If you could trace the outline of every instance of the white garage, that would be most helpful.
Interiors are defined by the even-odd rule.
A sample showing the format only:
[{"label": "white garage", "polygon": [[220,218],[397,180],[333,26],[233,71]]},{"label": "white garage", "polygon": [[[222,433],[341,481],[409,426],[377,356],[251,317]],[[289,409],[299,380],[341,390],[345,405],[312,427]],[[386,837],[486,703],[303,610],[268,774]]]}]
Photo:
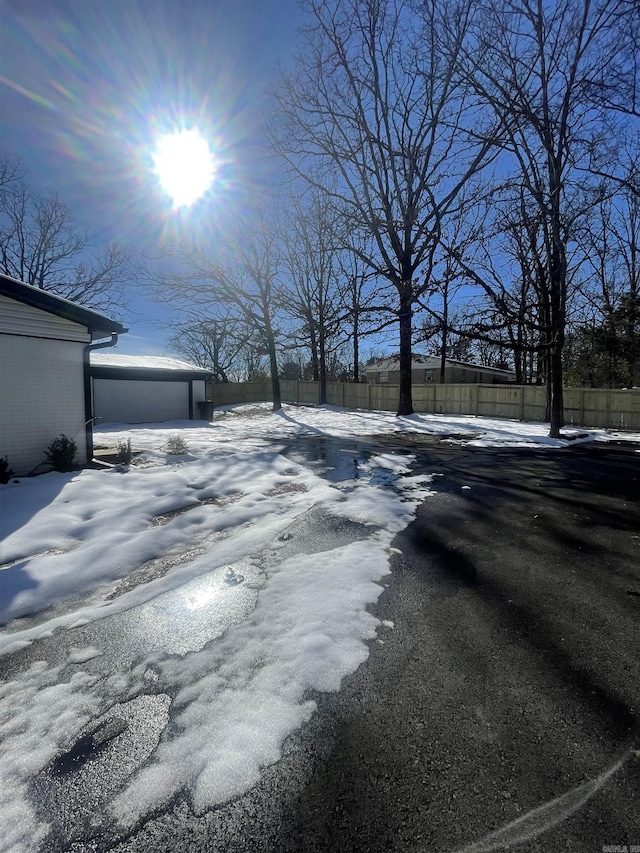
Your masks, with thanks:
[{"label": "white garage", "polygon": [[98,424],[107,423],[148,423],[201,418],[199,404],[206,400],[206,380],[211,375],[209,371],[177,359],[166,357],[121,355],[114,351],[91,353],[91,373],[94,415]]}]

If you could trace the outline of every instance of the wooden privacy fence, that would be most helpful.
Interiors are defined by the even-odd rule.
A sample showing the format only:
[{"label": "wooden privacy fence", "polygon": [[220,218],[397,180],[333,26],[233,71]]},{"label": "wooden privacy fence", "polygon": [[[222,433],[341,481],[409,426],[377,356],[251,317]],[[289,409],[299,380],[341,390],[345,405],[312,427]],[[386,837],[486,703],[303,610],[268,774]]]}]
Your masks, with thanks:
[{"label": "wooden privacy fence", "polygon": [[[546,389],[541,386],[462,384],[430,384],[412,386],[414,411],[423,413],[457,415],[472,415],[530,421],[544,421]],[[640,389],[624,390],[579,388],[564,388],[565,421],[568,425],[640,431]],[[338,407],[384,411],[396,411],[398,403],[400,386],[345,383],[327,383],[327,403]],[[261,382],[231,383],[211,386],[215,405],[271,401],[271,382]],[[282,402],[316,405],[319,401],[319,383],[311,381],[281,381]]]}]

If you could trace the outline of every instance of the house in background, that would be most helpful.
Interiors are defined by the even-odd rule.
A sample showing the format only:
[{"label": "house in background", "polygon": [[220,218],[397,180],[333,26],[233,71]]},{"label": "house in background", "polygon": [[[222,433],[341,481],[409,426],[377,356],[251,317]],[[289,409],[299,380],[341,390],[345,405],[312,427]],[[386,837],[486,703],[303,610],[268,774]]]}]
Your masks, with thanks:
[{"label": "house in background", "polygon": [[90,366],[94,413],[97,423],[144,423],[201,418],[199,403],[206,401],[206,381],[212,375],[210,371],[177,359],[166,357],[121,355],[114,350],[91,353]]},{"label": "house in background", "polygon": [[[445,384],[502,384],[515,382],[515,375],[512,371],[459,361],[452,359],[445,359]],[[377,360],[374,364],[367,366],[365,370],[367,384],[382,384],[399,385],[400,380],[399,361],[399,356],[393,356]],[[413,353],[412,358],[412,385],[418,385],[440,381],[441,360],[439,356],[428,356]]]},{"label": "house in background", "polygon": [[[92,349],[115,345],[118,335],[128,331],[121,324],[101,314],[51,293],[0,274],[0,457],[7,457],[9,465],[17,475],[25,475],[45,462],[45,453],[51,442],[62,433],[76,442],[78,448],[77,463],[84,464],[93,457],[91,394],[89,370],[89,354]],[[95,344],[104,337],[110,340]]]}]

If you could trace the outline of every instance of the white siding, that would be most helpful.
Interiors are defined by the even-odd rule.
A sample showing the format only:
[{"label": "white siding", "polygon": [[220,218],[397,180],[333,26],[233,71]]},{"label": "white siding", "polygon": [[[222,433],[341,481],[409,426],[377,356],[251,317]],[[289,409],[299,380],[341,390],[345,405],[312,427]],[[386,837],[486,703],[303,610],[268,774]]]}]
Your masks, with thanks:
[{"label": "white siding", "polygon": [[42,338],[83,342],[88,344],[91,339],[86,327],[7,297],[0,295],[0,334],[4,333]]},{"label": "white siding", "polygon": [[0,334],[0,457],[7,456],[11,468],[18,474],[25,474],[44,461],[44,453],[50,442],[62,433],[75,440],[78,447],[77,463],[86,463],[86,454],[83,370],[83,343]]},{"label": "white siding", "polygon": [[185,419],[189,419],[189,383],[185,381],[154,381],[93,378],[93,400],[94,414],[98,423],[146,423]]}]

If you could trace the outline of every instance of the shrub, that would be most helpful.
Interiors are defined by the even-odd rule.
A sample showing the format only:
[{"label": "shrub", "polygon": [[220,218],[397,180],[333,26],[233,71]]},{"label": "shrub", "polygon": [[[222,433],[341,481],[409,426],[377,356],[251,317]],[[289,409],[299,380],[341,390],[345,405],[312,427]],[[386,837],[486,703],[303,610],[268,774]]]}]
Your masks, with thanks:
[{"label": "shrub", "polygon": [[131,463],[133,455],[131,447],[131,439],[129,438],[126,442],[122,441],[118,442],[117,459],[118,463],[128,465]]},{"label": "shrub", "polygon": [[0,457],[0,484],[8,484],[12,476],[14,476],[14,472],[9,466],[7,456],[3,457]]},{"label": "shrub", "polygon": [[57,438],[53,440],[45,452],[46,460],[57,472],[70,472],[73,468],[73,463],[77,450],[77,446],[75,442],[72,438],[68,438],[64,433]]},{"label": "shrub", "polygon": [[189,448],[183,437],[178,435],[179,436],[171,436],[168,440],[166,445],[167,453],[171,455],[182,455],[188,453]]}]

